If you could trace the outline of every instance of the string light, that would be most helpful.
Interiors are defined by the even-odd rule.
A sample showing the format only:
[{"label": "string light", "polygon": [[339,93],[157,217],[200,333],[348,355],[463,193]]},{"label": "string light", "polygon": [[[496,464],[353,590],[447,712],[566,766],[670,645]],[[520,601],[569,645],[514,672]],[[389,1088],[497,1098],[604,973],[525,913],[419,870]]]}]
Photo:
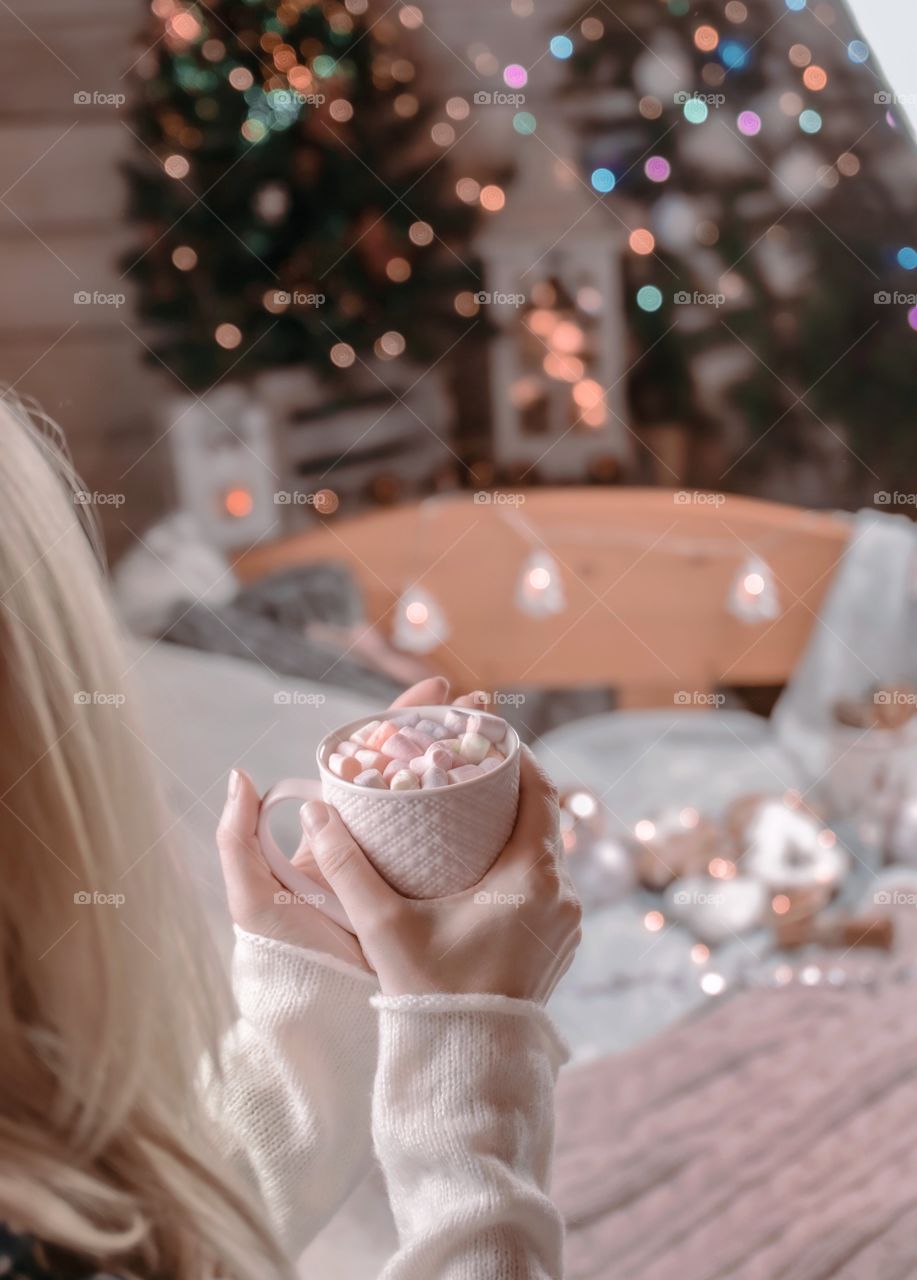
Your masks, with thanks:
[{"label": "string light", "polygon": [[543,618],[562,612],[566,604],[559,568],[554,559],[548,552],[538,549],[531,552],[523,562],[516,591],[516,604],[521,611],[534,618]]},{"label": "string light", "polygon": [[356,355],[353,347],[345,343],[336,343],[331,349],[330,356],[332,363],[339,368],[347,368],[353,365]]},{"label": "string light", "polygon": [[574,47],[572,41],[567,35],[555,35],[549,42],[549,50],[552,56],[559,60],[565,60],[571,57]]},{"label": "string light", "polygon": [[394,283],[402,283],[408,280],[411,275],[411,267],[409,262],[404,257],[395,257],[388,261],[385,268],[386,276]]},{"label": "string light", "polygon": [[172,261],[176,268],[182,271],[190,271],[197,265],[198,259],[198,255],[192,247],[186,245],[177,246],[173,251],[172,256]]},{"label": "string light", "polygon": [[170,177],[176,180],[182,180],[190,173],[190,164],[186,157],[176,154],[167,157],[163,163],[163,167],[166,174]]},{"label": "string light", "polygon": [[482,207],[489,212],[496,212],[500,210],[504,207],[506,200],[504,191],[498,186],[493,184],[489,184],[480,190],[480,202]]},{"label": "string light", "polygon": [[803,82],[806,88],[814,92],[819,92],[825,88],[828,82],[828,76],[824,69],[814,63],[805,68],[803,75]]},{"label": "string light", "polygon": [[401,595],[395,610],[392,639],[396,647],[406,652],[425,654],[437,648],[448,638],[449,630],[444,613],[435,599],[429,592],[418,586],[414,586]]},{"label": "string light", "polygon": [[636,301],[639,308],[646,312],[655,312],[661,308],[663,300],[663,296],[658,287],[650,285],[644,285],[638,291],[636,297]]},{"label": "string light", "polygon": [[644,165],[644,171],[647,178],[651,181],[658,184],[666,181],[669,177],[671,173],[671,167],[669,161],[661,156],[655,155],[648,158]]},{"label": "string light", "polygon": [[651,231],[645,228],[638,228],[631,232],[628,239],[628,243],[631,250],[638,255],[647,255],[653,253],[655,246],[655,239]]},{"label": "string light", "polygon": [[718,34],[714,28],[708,25],[702,25],[695,30],[694,37],[694,42],[696,47],[703,52],[711,52],[715,50],[719,42],[719,38]]},{"label": "string light", "polygon": [[241,488],[233,488],[226,493],[224,499],[224,506],[229,515],[239,519],[244,518],[253,512],[254,504],[252,495],[248,490]]},{"label": "string light", "polygon": [[519,64],[508,64],[503,71],[503,78],[506,85],[511,88],[516,89],[524,88],[528,80],[528,74],[524,67]]},{"label": "string light", "polygon": [[223,348],[229,350],[234,349],[240,345],[242,341],[242,332],[236,325],[229,323],[223,323],[216,328],[214,336],[218,345]]},{"label": "string light", "polygon": [[615,176],[611,170],[605,167],[600,167],[593,170],[590,180],[593,187],[598,193],[608,193],[615,187]]}]

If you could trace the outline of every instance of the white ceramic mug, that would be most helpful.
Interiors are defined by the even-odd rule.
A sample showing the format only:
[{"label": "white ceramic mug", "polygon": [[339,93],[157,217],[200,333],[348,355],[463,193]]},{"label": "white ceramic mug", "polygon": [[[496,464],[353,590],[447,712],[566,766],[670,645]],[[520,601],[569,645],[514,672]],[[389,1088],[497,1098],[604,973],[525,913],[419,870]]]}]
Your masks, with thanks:
[{"label": "white ceramic mug", "polygon": [[[303,895],[343,928],[351,928],[339,900],[295,867],[277,844],[270,829],[270,812],[282,803],[320,798],[337,810],[354,839],[387,882],[405,896],[415,898],[445,897],[474,886],[491,867],[512,832],[518,807],[520,744],[517,733],[508,725],[504,741],[507,757],[496,769],[468,781],[437,788],[397,791],[361,787],[337,777],[328,767],[328,759],[339,743],[371,720],[388,718],[389,712],[365,716],[327,735],[317,748],[316,759],[320,781],[291,778],[275,784],[263,798],[257,833],[273,874],[292,892]],[[472,709],[432,706],[404,708],[419,716],[441,722],[446,712],[454,709],[469,715],[485,714]]]}]

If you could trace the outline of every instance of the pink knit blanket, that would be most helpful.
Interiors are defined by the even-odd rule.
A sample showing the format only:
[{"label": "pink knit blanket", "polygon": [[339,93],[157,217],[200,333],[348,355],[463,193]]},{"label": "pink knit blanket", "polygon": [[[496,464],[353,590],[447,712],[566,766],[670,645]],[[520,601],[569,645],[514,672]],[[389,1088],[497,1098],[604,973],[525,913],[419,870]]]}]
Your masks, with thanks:
[{"label": "pink knit blanket", "polygon": [[566,1073],[560,1084],[555,1192],[569,1223],[568,1280],[909,1280],[917,1276],[917,984],[883,978],[872,988],[799,987],[745,992],[627,1054],[585,1065]]}]

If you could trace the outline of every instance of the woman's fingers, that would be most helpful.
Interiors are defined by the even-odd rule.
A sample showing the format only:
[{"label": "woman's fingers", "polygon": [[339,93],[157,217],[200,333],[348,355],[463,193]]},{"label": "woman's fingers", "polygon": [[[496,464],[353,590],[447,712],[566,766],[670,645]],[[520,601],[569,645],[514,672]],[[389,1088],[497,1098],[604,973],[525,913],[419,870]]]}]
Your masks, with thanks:
[{"label": "woman's fingers", "polygon": [[438,705],[444,704],[448,700],[449,690],[449,682],[444,676],[436,676],[423,679],[406,690],[391,704],[392,709],[411,706]]},{"label": "woman's fingers", "polygon": [[301,819],[317,863],[325,879],[339,900],[359,937],[370,929],[381,913],[397,906],[402,901],[369,862],[344,825],[336,810],[320,801],[309,801],[301,809]]},{"label": "woman's fingers", "polygon": [[260,809],[260,799],[252,781],[244,771],[234,769],[230,775],[227,798],[217,831],[217,842],[231,913],[235,919],[262,903],[265,890],[273,885],[273,877],[264,859],[255,833]]}]

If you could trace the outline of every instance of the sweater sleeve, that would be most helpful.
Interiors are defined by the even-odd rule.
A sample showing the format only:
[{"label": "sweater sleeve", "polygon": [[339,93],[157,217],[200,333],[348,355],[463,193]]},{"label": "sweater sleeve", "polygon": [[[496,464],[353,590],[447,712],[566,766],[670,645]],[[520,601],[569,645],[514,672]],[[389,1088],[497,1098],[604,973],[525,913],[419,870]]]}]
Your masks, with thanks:
[{"label": "sweater sleeve", "polygon": [[261,1198],[287,1252],[297,1256],[349,1194],[367,1167],[370,1156],[370,1103],[377,1048],[377,1026],[369,998],[378,988],[374,977],[324,955],[237,929],[233,962],[233,988],[239,1015],[222,1042],[219,1073],[205,1079],[205,1094],[222,1152]]},{"label": "sweater sleeve", "polygon": [[567,1051],[546,1014],[537,1004],[497,996],[430,996],[374,997],[379,1014],[379,1058],[373,1098],[373,1137],[386,1179],[399,1237],[399,1251],[386,1267],[381,1280],[561,1280],[564,1226],[548,1194],[554,1127],[553,1089]]}]

